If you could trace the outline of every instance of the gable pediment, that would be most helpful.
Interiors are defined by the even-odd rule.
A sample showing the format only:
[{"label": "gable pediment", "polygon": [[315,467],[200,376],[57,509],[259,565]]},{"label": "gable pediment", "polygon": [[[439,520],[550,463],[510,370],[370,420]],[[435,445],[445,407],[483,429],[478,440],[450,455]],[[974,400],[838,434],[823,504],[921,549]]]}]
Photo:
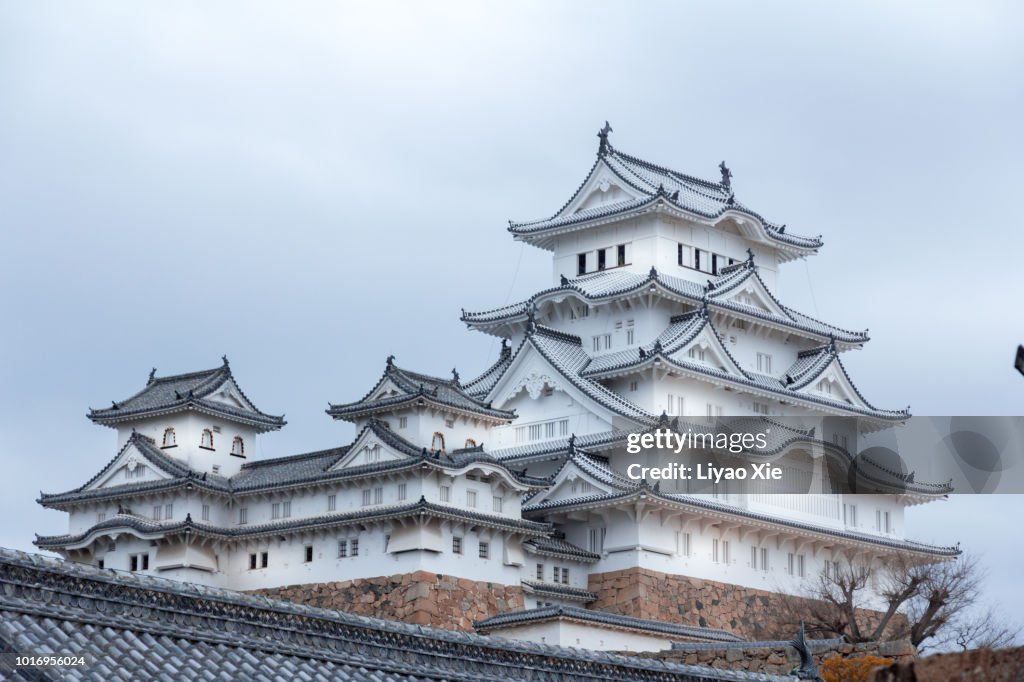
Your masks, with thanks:
[{"label": "gable pediment", "polygon": [[122,485],[142,482],[164,480],[172,477],[158,466],[133,442],[129,442],[112,462],[87,486],[84,490],[95,490],[115,487]]},{"label": "gable pediment", "polygon": [[609,204],[628,201],[641,198],[640,194],[626,184],[602,163],[597,166],[585,182],[575,199],[564,209],[560,215],[570,215]]},{"label": "gable pediment", "polygon": [[400,395],[406,395],[409,393],[389,378],[384,380],[371,394],[368,400],[375,401]]},{"label": "gable pediment", "polygon": [[556,476],[551,486],[541,492],[530,500],[529,504],[533,505],[545,502],[553,502],[585,497],[610,494],[618,492],[615,488],[586,471],[570,458]]},{"label": "gable pediment", "polygon": [[862,407],[869,408],[859,396],[845,372],[835,358],[823,372],[806,386],[798,392],[821,398],[848,403]]},{"label": "gable pediment", "polygon": [[743,372],[727,352],[710,325],[706,325],[702,331],[692,340],[670,355],[673,360],[698,364],[739,376],[743,376]]},{"label": "gable pediment", "polygon": [[392,461],[410,459],[410,455],[397,449],[378,436],[372,429],[367,428],[350,447],[343,457],[330,467],[329,471],[336,471],[373,464]]},{"label": "gable pediment", "polygon": [[758,277],[751,275],[740,285],[727,293],[720,300],[752,308],[761,312],[781,317],[788,317],[788,315],[773,298],[764,286]]}]

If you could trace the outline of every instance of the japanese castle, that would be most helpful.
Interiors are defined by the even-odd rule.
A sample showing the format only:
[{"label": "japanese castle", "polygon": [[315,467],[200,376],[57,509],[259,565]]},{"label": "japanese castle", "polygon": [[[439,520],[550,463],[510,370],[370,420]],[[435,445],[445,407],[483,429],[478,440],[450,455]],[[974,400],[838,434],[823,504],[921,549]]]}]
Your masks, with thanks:
[{"label": "japanese castle", "polygon": [[[752,635],[780,592],[799,592],[823,572],[900,554],[926,562],[956,556],[958,549],[917,543],[905,536],[904,508],[943,497],[950,488],[902,477],[898,491],[852,495],[847,470],[860,435],[896,427],[910,416],[907,409],[882,409],[868,402],[844,368],[841,356],[868,343],[868,333],[835,327],[786,306],[773,292],[787,262],[815,255],[824,242],[769,221],[740,201],[724,161],[717,181],[700,179],[623,153],[611,144],[608,124],[600,131],[596,159],[580,186],[552,217],[508,224],[511,237],[552,253],[552,280],[526,301],[460,316],[470,329],[502,340],[499,356],[476,376],[430,376],[405,367],[394,357],[381,358],[381,377],[361,398],[329,406],[328,416],[356,425],[355,441],[329,450],[261,460],[248,459],[259,434],[284,427],[284,419],[261,411],[243,390],[227,359],[213,369],[169,376],[150,373],[141,390],[87,416],[117,431],[116,453],[88,482],[69,492],[40,494],[40,505],[69,513],[67,534],[36,537],[36,545],[72,561],[214,587],[272,595],[408,622],[602,649],[658,648],[664,640],[729,641]],[[625,474],[631,463],[655,464],[655,454],[626,452],[628,434],[712,422],[722,416],[773,425],[769,449],[735,457],[773,461],[802,482],[801,496],[730,490],[725,484],[698,490],[681,481],[636,481]]]}]

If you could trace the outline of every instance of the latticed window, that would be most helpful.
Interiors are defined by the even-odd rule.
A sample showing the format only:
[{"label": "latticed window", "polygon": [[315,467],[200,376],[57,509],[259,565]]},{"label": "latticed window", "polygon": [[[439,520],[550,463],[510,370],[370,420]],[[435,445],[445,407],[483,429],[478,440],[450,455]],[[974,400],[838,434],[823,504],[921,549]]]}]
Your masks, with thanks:
[{"label": "latticed window", "polygon": [[232,442],[231,454],[237,456],[244,456],[244,443],[241,437],[235,436]]},{"label": "latticed window", "polygon": [[201,447],[208,449],[214,449],[213,431],[209,429],[204,429],[202,433],[201,440]]},{"label": "latticed window", "polygon": [[164,447],[169,447],[176,446],[176,436],[174,428],[169,427],[165,429],[163,434],[162,445]]}]

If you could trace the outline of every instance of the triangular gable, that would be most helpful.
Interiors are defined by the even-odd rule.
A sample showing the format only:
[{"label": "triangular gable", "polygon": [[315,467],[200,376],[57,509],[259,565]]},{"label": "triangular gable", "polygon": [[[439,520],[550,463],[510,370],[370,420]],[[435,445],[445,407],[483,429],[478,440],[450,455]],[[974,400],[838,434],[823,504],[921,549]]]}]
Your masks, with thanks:
[{"label": "triangular gable", "polygon": [[601,495],[613,494],[622,491],[607,481],[603,480],[587,469],[599,466],[595,463],[591,463],[590,467],[582,466],[585,455],[574,454],[567,459],[560,470],[556,474],[551,485],[530,499],[529,504],[534,505],[549,502]]},{"label": "triangular gable", "polygon": [[866,409],[875,410],[859,393],[838,358],[834,355],[831,361],[813,379],[805,377],[806,384],[796,392],[798,393],[839,402],[845,402]]},{"label": "triangular gable", "polygon": [[116,457],[81,490],[94,490],[142,482],[149,482],[174,478],[171,474],[166,471],[164,465],[154,457],[149,457],[135,440],[129,440]]},{"label": "triangular gable", "polygon": [[581,211],[613,203],[624,202],[642,198],[641,194],[627,184],[602,162],[596,165],[576,195],[556,217],[571,215]]},{"label": "triangular gable", "polygon": [[[407,459],[411,459],[411,454],[398,448],[387,439],[381,437],[373,427],[367,427],[361,432],[342,458],[333,464],[328,470],[335,471],[372,464]],[[391,439],[398,439],[396,435]]]},{"label": "triangular gable", "polygon": [[[525,400],[541,400],[554,397],[556,393],[560,395],[564,407],[566,396],[597,417],[601,425],[593,429],[597,431],[610,429],[615,416],[613,412],[576,386],[556,367],[529,343],[524,343],[504,373],[488,394],[487,398],[495,409],[514,409],[513,403]],[[588,381],[580,377],[579,381]]]},{"label": "triangular gable", "polygon": [[684,344],[677,350],[671,353],[669,357],[678,362],[687,362],[701,365],[705,365],[717,370],[722,370],[745,379],[746,375],[724,346],[711,323],[707,323],[695,337]]},{"label": "triangular gable", "polygon": [[254,405],[250,403],[238,387],[233,378],[230,378],[203,398],[208,401],[225,404],[237,409],[241,409],[249,411],[257,411]]},{"label": "triangular gable", "polygon": [[746,277],[741,283],[731,288],[719,296],[712,293],[712,297],[719,301],[732,303],[754,308],[760,311],[769,313],[776,316],[789,319],[789,315],[773,296],[756,273],[752,271],[750,276]]},{"label": "triangular gable", "polygon": [[366,401],[375,401],[400,395],[408,395],[408,391],[400,386],[389,377],[385,377],[380,383],[369,395]]}]

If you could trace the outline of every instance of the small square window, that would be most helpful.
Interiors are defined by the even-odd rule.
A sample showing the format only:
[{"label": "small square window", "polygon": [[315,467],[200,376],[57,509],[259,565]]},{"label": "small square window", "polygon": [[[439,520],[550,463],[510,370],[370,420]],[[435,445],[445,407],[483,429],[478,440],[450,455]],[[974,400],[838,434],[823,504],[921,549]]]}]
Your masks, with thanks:
[{"label": "small square window", "polygon": [[488,559],[489,557],[489,543],[485,541],[479,541],[479,558]]},{"label": "small square window", "polygon": [[250,553],[249,556],[249,570],[253,570],[257,568],[257,558],[258,558],[256,553]]},{"label": "small square window", "polygon": [[313,561],[313,546],[306,545],[304,549],[304,562],[309,563]]},{"label": "small square window", "polygon": [[354,557],[359,555],[359,539],[351,539],[350,546],[351,550],[350,554]]},{"label": "small square window", "polygon": [[541,562],[536,565],[536,579],[542,581],[544,578],[544,566]]},{"label": "small square window", "polygon": [[340,540],[338,543],[338,558],[346,558],[348,555],[348,544],[347,540]]},{"label": "small square window", "polygon": [[262,552],[261,555],[261,567],[264,568],[268,567],[268,559],[269,557],[268,552]]},{"label": "small square window", "polygon": [[458,554],[463,554],[462,541],[462,537],[455,536],[452,540],[452,549],[453,553]]}]

